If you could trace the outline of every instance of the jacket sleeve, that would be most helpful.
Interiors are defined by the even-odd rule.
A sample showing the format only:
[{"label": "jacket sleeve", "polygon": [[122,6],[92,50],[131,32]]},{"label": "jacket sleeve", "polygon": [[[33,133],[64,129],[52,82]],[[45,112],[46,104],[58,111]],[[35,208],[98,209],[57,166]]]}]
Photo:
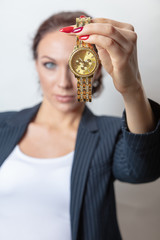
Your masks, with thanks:
[{"label": "jacket sleeve", "polygon": [[160,105],[153,100],[149,99],[152,109],[157,119],[157,123],[156,128],[152,131],[142,134],[135,134],[130,132],[128,128],[126,118],[126,113],[124,109],[122,119],[122,126],[117,136],[115,147],[113,155],[112,170],[113,174],[113,178],[124,182],[133,183],[144,183],[154,181],[160,177]]}]

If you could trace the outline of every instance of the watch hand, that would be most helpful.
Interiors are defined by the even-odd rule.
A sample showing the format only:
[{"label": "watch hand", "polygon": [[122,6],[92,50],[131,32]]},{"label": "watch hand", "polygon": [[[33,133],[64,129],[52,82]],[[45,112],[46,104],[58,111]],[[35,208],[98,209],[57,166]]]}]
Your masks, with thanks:
[{"label": "watch hand", "polygon": [[82,63],[84,61],[80,58],[78,58],[81,60]]}]

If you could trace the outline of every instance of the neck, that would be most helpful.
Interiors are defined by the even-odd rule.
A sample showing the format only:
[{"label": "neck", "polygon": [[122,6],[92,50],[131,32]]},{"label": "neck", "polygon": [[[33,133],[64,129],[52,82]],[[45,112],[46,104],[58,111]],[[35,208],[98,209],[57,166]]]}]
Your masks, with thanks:
[{"label": "neck", "polygon": [[77,129],[78,126],[84,109],[85,105],[84,103],[79,106],[79,107],[69,111],[62,111],[52,106],[47,100],[43,99],[42,103],[34,120],[34,124],[35,123],[41,124],[49,128],[54,129],[66,129],[64,130],[71,129]]}]

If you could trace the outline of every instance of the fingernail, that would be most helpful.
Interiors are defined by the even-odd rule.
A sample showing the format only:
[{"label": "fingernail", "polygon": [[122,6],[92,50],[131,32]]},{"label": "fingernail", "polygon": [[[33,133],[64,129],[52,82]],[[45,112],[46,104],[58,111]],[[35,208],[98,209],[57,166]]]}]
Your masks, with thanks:
[{"label": "fingernail", "polygon": [[79,27],[72,30],[74,31],[71,32],[75,33],[78,33],[82,31],[83,27]]},{"label": "fingernail", "polygon": [[82,40],[87,40],[89,37],[89,35],[82,35],[84,36],[80,36],[79,39]]},{"label": "fingernail", "polygon": [[80,18],[85,18],[86,16],[85,15],[81,15]]},{"label": "fingernail", "polygon": [[73,32],[71,31],[75,28],[71,26],[67,27],[65,27],[58,30],[62,32],[68,33]]}]

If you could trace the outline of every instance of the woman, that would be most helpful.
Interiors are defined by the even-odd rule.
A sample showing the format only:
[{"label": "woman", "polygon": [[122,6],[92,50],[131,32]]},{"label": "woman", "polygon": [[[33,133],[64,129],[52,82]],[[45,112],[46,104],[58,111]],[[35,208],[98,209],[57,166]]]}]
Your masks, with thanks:
[{"label": "woman", "polygon": [[[159,104],[147,98],[142,83],[137,63],[136,42],[137,37],[133,27],[127,23],[123,23],[103,18],[93,18],[92,22],[79,31],[73,32],[76,17],[90,16],[84,12],[60,12],[45,20],[38,29],[33,41],[32,50],[43,94],[43,101],[33,107],[17,111],[0,113],[0,162],[1,166],[0,177],[0,239],[7,240],[33,239],[80,240],[118,240],[122,239],[120,233],[116,216],[116,209],[114,191],[114,179],[126,182],[133,183],[143,183],[153,181],[160,177],[160,152],[158,144],[160,136],[160,109]],[[103,67],[112,77],[115,88],[123,97],[125,109],[121,118],[94,115],[84,102],[77,102],[77,92],[76,79],[68,67],[68,60],[75,44],[75,36],[79,36],[85,41],[96,46]],[[98,93],[102,85],[101,65],[93,77],[93,93]]]}]

